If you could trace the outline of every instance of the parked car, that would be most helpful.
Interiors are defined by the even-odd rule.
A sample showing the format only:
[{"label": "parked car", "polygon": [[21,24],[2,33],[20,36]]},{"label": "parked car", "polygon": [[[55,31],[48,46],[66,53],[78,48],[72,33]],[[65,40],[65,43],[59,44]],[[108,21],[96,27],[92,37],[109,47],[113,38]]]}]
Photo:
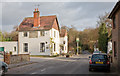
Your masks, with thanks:
[{"label": "parked car", "polygon": [[110,71],[110,61],[108,56],[106,55],[108,54],[94,54],[90,57],[88,58],[90,58],[89,63],[89,71],[92,71],[94,69],[102,69],[103,71],[103,69],[107,71]]},{"label": "parked car", "polygon": [[5,62],[1,61],[0,62],[0,69],[1,75],[4,75],[8,70],[8,66]]},{"label": "parked car", "polygon": [[93,54],[100,54],[102,52],[100,51],[94,51]]}]

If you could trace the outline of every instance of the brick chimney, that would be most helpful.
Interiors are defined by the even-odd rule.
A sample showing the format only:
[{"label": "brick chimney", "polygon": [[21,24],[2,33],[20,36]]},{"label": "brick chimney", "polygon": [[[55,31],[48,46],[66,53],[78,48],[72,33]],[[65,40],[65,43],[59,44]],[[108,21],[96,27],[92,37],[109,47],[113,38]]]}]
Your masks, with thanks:
[{"label": "brick chimney", "polygon": [[37,7],[37,11],[35,8],[34,15],[34,27],[39,27],[40,25],[40,13]]}]

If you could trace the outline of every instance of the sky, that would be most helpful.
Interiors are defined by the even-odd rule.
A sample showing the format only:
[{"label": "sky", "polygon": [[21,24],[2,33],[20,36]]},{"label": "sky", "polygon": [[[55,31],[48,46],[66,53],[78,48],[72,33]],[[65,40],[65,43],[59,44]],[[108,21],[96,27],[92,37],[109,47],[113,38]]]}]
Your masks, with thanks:
[{"label": "sky", "polygon": [[96,21],[98,20],[98,16],[100,16],[104,15],[105,12],[111,12],[116,2],[117,1],[113,1],[109,2],[108,1],[104,2],[95,2],[97,1],[87,2],[89,1],[84,2],[80,1],[76,2],[71,1],[63,2],[65,1],[61,2],[53,1],[49,2],[45,1],[46,2],[42,2],[43,0],[39,2],[35,2],[31,1],[27,2],[21,2],[13,0],[11,2],[6,0],[0,2],[0,29],[1,27],[2,31],[6,31],[8,32],[12,31],[14,26],[19,25],[25,17],[33,17],[33,12],[36,7],[37,9],[37,6],[35,5],[39,4],[40,6],[39,5],[40,16],[56,15],[58,19],[59,25],[62,26],[64,25],[70,27],[70,25],[73,25],[77,30],[81,31],[87,28],[95,28],[97,23]]}]

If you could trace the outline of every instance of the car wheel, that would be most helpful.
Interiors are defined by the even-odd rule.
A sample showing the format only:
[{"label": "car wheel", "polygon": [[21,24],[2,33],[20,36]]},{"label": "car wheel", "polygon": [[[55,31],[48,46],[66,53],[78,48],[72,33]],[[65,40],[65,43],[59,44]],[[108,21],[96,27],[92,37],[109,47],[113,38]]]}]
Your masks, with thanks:
[{"label": "car wheel", "polygon": [[89,67],[89,71],[92,71],[91,67],[90,69]]},{"label": "car wheel", "polygon": [[108,72],[110,72],[110,69],[105,70]]}]

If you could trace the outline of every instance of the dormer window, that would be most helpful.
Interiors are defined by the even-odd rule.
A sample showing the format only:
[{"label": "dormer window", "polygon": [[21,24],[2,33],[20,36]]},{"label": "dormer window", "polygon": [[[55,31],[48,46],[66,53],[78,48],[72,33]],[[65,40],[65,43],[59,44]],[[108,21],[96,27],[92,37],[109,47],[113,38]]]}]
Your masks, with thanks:
[{"label": "dormer window", "polygon": [[28,36],[27,32],[23,32],[24,37],[27,37]]}]

